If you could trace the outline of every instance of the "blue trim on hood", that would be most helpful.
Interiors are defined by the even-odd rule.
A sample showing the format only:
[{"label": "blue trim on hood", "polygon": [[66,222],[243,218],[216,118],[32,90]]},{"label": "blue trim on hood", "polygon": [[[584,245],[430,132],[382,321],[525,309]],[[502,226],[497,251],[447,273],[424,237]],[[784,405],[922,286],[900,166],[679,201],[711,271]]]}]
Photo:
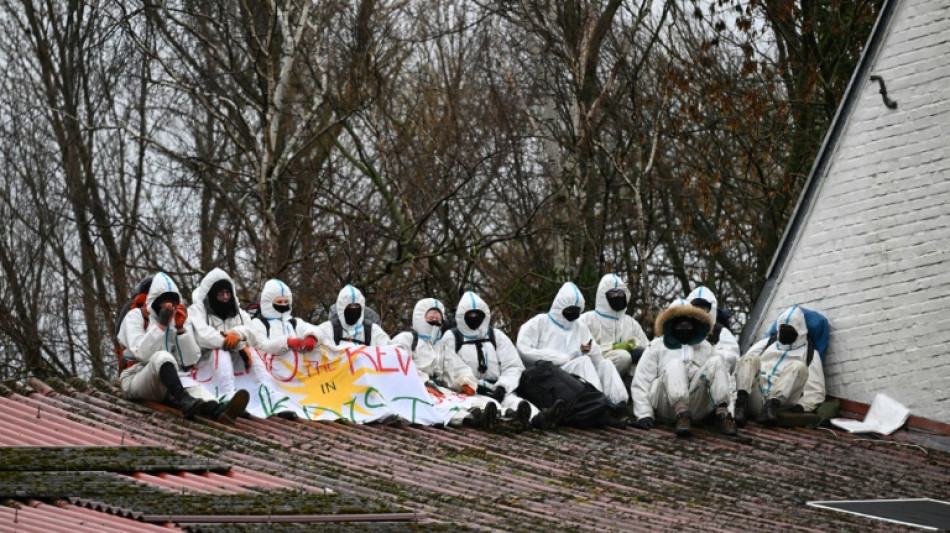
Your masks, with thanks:
[{"label": "blue trim on hood", "polygon": [[575,296],[575,301],[574,306],[579,306],[580,297],[579,290],[573,282],[569,282],[569,284],[572,288],[574,290]]},{"label": "blue trim on hood", "polygon": [[550,312],[548,314],[547,312],[547,317],[558,327],[565,331],[569,330],[569,328],[560,324],[558,321],[553,318]]},{"label": "blue trim on hood", "polygon": [[594,309],[594,313],[601,317],[613,320],[619,320],[619,317],[613,316],[603,313],[598,310]]}]

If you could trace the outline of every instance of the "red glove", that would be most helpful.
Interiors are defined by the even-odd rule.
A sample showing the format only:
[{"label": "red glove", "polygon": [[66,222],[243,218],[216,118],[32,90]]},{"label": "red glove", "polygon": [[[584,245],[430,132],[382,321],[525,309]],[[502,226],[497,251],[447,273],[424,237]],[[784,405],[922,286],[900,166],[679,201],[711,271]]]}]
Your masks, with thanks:
[{"label": "red glove", "polygon": [[180,303],[175,307],[174,318],[177,330],[183,329],[185,323],[188,317],[187,308],[184,303]]},{"label": "red glove", "polygon": [[286,342],[289,349],[296,351],[303,351],[304,345],[304,340],[293,337],[289,337]]},{"label": "red glove", "polygon": [[175,312],[175,307],[171,302],[167,302],[163,304],[158,315],[158,321],[160,325],[164,326],[168,326]]},{"label": "red glove", "polygon": [[222,341],[222,349],[229,351],[235,349],[241,340],[240,335],[232,331],[230,331],[224,334],[224,338]]},{"label": "red glove", "polygon": [[317,338],[311,335],[306,337],[303,341],[301,345],[301,351],[308,352],[313,351],[315,347],[317,342]]},{"label": "red glove", "polygon": [[466,384],[461,387],[460,392],[463,394],[470,396],[473,396],[477,393],[472,388],[470,385]]}]

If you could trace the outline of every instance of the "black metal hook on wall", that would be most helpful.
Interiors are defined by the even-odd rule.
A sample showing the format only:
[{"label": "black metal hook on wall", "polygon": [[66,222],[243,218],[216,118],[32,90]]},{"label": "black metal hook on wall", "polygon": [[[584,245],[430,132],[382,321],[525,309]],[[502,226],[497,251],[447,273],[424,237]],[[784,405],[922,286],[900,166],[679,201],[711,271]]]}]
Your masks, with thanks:
[{"label": "black metal hook on wall", "polygon": [[887,91],[884,80],[881,76],[873,75],[869,79],[873,82],[878,82],[880,86],[880,93],[885,105],[890,109],[895,109],[899,106],[896,101],[892,100],[888,97]]}]

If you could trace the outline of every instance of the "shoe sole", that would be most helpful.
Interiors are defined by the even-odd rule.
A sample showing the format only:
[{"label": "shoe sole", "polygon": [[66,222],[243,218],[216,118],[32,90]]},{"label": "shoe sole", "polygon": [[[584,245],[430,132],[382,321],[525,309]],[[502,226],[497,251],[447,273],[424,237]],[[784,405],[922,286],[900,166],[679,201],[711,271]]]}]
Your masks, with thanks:
[{"label": "shoe sole", "polygon": [[241,389],[234,394],[228,404],[225,411],[218,419],[217,421],[232,425],[235,424],[235,420],[244,412],[249,402],[250,396],[246,390]]},{"label": "shoe sole", "polygon": [[498,411],[496,404],[493,402],[489,402],[483,410],[482,427],[487,430],[492,431],[497,430],[499,426]]},{"label": "shoe sole", "polygon": [[518,405],[515,415],[518,423],[518,431],[526,431],[530,427],[531,407],[526,401],[521,401]]}]

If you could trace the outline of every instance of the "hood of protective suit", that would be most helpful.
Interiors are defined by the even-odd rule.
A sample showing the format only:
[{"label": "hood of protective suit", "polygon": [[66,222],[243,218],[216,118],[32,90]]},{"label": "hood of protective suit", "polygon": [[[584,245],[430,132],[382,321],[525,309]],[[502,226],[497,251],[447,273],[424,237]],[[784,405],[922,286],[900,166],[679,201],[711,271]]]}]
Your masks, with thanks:
[{"label": "hood of protective suit", "polygon": [[707,287],[701,286],[696,288],[684,299],[689,303],[698,298],[702,298],[710,303],[712,307],[709,313],[714,322],[717,315],[718,302],[716,297],[712,291]]},{"label": "hood of protective suit", "polygon": [[562,329],[571,329],[577,321],[570,322],[564,318],[562,313],[565,308],[573,306],[579,307],[582,313],[585,308],[585,301],[583,296],[577,286],[572,282],[565,282],[559,290],[550,308],[548,315],[549,319]]},{"label": "hood of protective suit", "polygon": [[707,312],[692,305],[680,298],[673,301],[668,308],[659,315],[655,322],[655,335],[663,338],[664,344],[671,349],[679,348],[683,345],[672,338],[671,329],[672,324],[676,318],[683,317],[691,319],[697,326],[693,341],[688,344],[697,344],[706,338],[713,325],[713,319]]},{"label": "hood of protective suit", "polygon": [[178,296],[181,302],[181,295],[177,286],[164,272],[158,272],[153,276],[151,285],[146,300],[146,306],[150,315],[150,319],[153,323],[157,323],[157,315],[152,308],[153,302],[162,295],[168,293],[172,293]]},{"label": "hood of protective suit", "polygon": [[778,346],[783,349],[791,349],[796,350],[807,346],[807,338],[806,336],[808,332],[804,313],[800,307],[796,305],[783,311],[778,317],[776,321],[776,327],[783,325],[788,325],[794,328],[799,335],[791,345],[784,345],[777,342]]},{"label": "hood of protective suit", "polygon": [[[335,310],[341,326],[344,332],[354,333],[359,330],[362,329],[365,315],[365,298],[361,291],[348,283],[340,292],[337,299]],[[351,325],[346,322],[344,313],[346,306],[354,303],[360,304],[360,315],[356,323]]]},{"label": "hood of protective suit", "polygon": [[[264,318],[271,319],[281,318],[282,319],[289,319],[292,312],[293,299],[291,289],[281,281],[276,279],[271,279],[266,282],[261,293],[260,300],[260,306],[261,314]],[[281,313],[276,310],[273,305],[273,300],[282,296],[290,297],[291,306],[291,310],[285,313]]]},{"label": "hood of protective suit", "polygon": [[443,324],[446,318],[446,309],[442,302],[433,298],[425,298],[416,302],[412,315],[412,328],[416,333],[420,339],[423,339],[433,344],[441,338],[441,326],[435,326],[428,323],[425,318],[426,313],[432,309],[437,309],[442,315]]},{"label": "hood of protective suit", "polygon": [[[469,291],[463,294],[457,306],[456,313],[456,326],[462,334],[469,338],[477,337],[482,338],[487,334],[491,321],[491,312],[486,302],[473,292]],[[482,311],[486,316],[476,331],[467,326],[464,319],[465,313],[472,310],[477,310]]]},{"label": "hood of protective suit", "polygon": [[610,273],[604,276],[599,283],[595,299],[595,313],[600,316],[616,319],[624,315],[626,310],[616,311],[612,309],[607,299],[607,292],[614,289],[620,289],[626,294],[628,308],[631,298],[631,293],[627,285],[618,275]]},{"label": "hood of protective suit", "polygon": [[226,272],[219,268],[214,268],[205,275],[198,286],[192,291],[192,303],[199,303],[204,306],[206,313],[211,314],[217,314],[208,299],[212,286],[221,281],[229,283],[231,290],[232,298],[231,302],[234,306],[235,316],[240,308],[240,303],[237,296],[233,280]]}]

